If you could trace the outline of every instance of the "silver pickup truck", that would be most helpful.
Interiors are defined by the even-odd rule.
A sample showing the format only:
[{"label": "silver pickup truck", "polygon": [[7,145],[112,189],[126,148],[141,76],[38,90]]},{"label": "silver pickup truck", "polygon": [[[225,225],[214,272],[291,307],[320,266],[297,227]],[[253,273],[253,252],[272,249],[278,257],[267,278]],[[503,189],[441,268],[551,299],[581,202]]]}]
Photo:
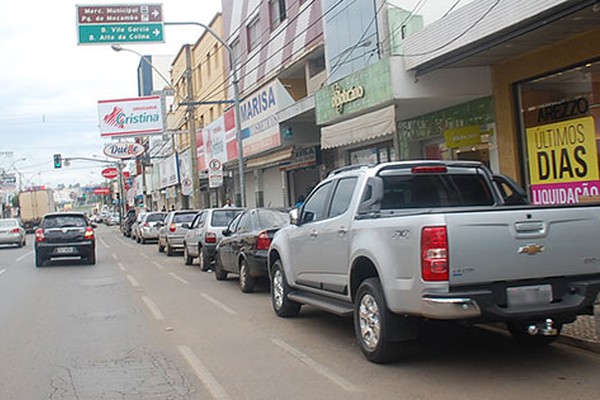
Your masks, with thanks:
[{"label": "silver pickup truck", "polygon": [[593,305],[600,289],[600,204],[554,207],[529,206],[523,190],[507,177],[495,175],[481,163],[452,161],[410,161],[347,168],[333,172],[312,191],[301,208],[290,211],[292,224],[276,233],[270,248],[268,264],[273,309],[279,317],[297,316],[303,303],[340,315],[354,317],[355,331],[363,352],[370,361],[381,363],[396,360],[412,347],[421,319],[452,320],[468,323],[504,322],[515,339],[524,345],[548,345],[560,334],[563,324],[574,321],[578,314],[593,314]]}]

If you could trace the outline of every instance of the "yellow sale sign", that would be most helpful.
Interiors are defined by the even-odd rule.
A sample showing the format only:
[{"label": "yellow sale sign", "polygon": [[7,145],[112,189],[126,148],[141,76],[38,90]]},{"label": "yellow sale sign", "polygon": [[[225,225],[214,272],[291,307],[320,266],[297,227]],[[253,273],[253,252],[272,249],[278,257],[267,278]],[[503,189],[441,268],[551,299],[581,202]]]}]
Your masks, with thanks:
[{"label": "yellow sale sign", "polygon": [[592,116],[533,127],[526,130],[527,151],[529,162],[530,181],[531,185],[591,181],[599,180],[597,151],[593,117]]}]

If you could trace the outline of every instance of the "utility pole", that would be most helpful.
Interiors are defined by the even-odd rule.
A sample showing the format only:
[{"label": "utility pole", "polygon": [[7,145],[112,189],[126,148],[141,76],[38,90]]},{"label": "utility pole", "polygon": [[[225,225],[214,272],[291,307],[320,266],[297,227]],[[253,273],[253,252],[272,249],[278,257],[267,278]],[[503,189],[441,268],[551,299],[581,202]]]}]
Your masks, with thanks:
[{"label": "utility pole", "polygon": [[185,45],[186,63],[186,69],[187,95],[186,102],[190,103],[187,107],[190,143],[191,163],[192,190],[191,197],[191,209],[199,209],[201,205],[200,204],[199,176],[198,172],[197,151],[196,128],[196,118],[195,113],[196,107],[193,103],[194,99],[194,91],[192,77],[192,64],[191,45]]}]

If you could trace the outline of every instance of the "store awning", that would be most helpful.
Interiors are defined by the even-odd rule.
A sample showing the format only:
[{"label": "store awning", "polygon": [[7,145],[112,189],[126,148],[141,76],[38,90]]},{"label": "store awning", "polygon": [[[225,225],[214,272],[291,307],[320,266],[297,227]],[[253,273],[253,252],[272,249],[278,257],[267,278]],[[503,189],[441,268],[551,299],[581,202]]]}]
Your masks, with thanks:
[{"label": "store awning", "polygon": [[385,108],[329,126],[321,128],[321,148],[323,149],[339,147],[372,139],[391,134],[396,132],[395,123],[395,107],[392,105]]},{"label": "store awning", "polygon": [[292,156],[293,151],[293,147],[288,147],[263,156],[247,160],[246,163],[246,168],[252,168],[272,165],[290,159]]}]

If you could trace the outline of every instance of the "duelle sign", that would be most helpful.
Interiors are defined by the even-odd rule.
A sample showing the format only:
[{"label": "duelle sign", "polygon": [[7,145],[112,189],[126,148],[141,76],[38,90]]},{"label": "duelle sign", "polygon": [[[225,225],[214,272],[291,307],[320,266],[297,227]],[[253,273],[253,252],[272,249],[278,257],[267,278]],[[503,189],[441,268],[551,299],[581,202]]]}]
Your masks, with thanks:
[{"label": "duelle sign", "polygon": [[144,146],[138,143],[130,142],[118,142],[105,145],[103,151],[106,156],[114,158],[123,159],[135,158],[141,155],[145,152]]}]

